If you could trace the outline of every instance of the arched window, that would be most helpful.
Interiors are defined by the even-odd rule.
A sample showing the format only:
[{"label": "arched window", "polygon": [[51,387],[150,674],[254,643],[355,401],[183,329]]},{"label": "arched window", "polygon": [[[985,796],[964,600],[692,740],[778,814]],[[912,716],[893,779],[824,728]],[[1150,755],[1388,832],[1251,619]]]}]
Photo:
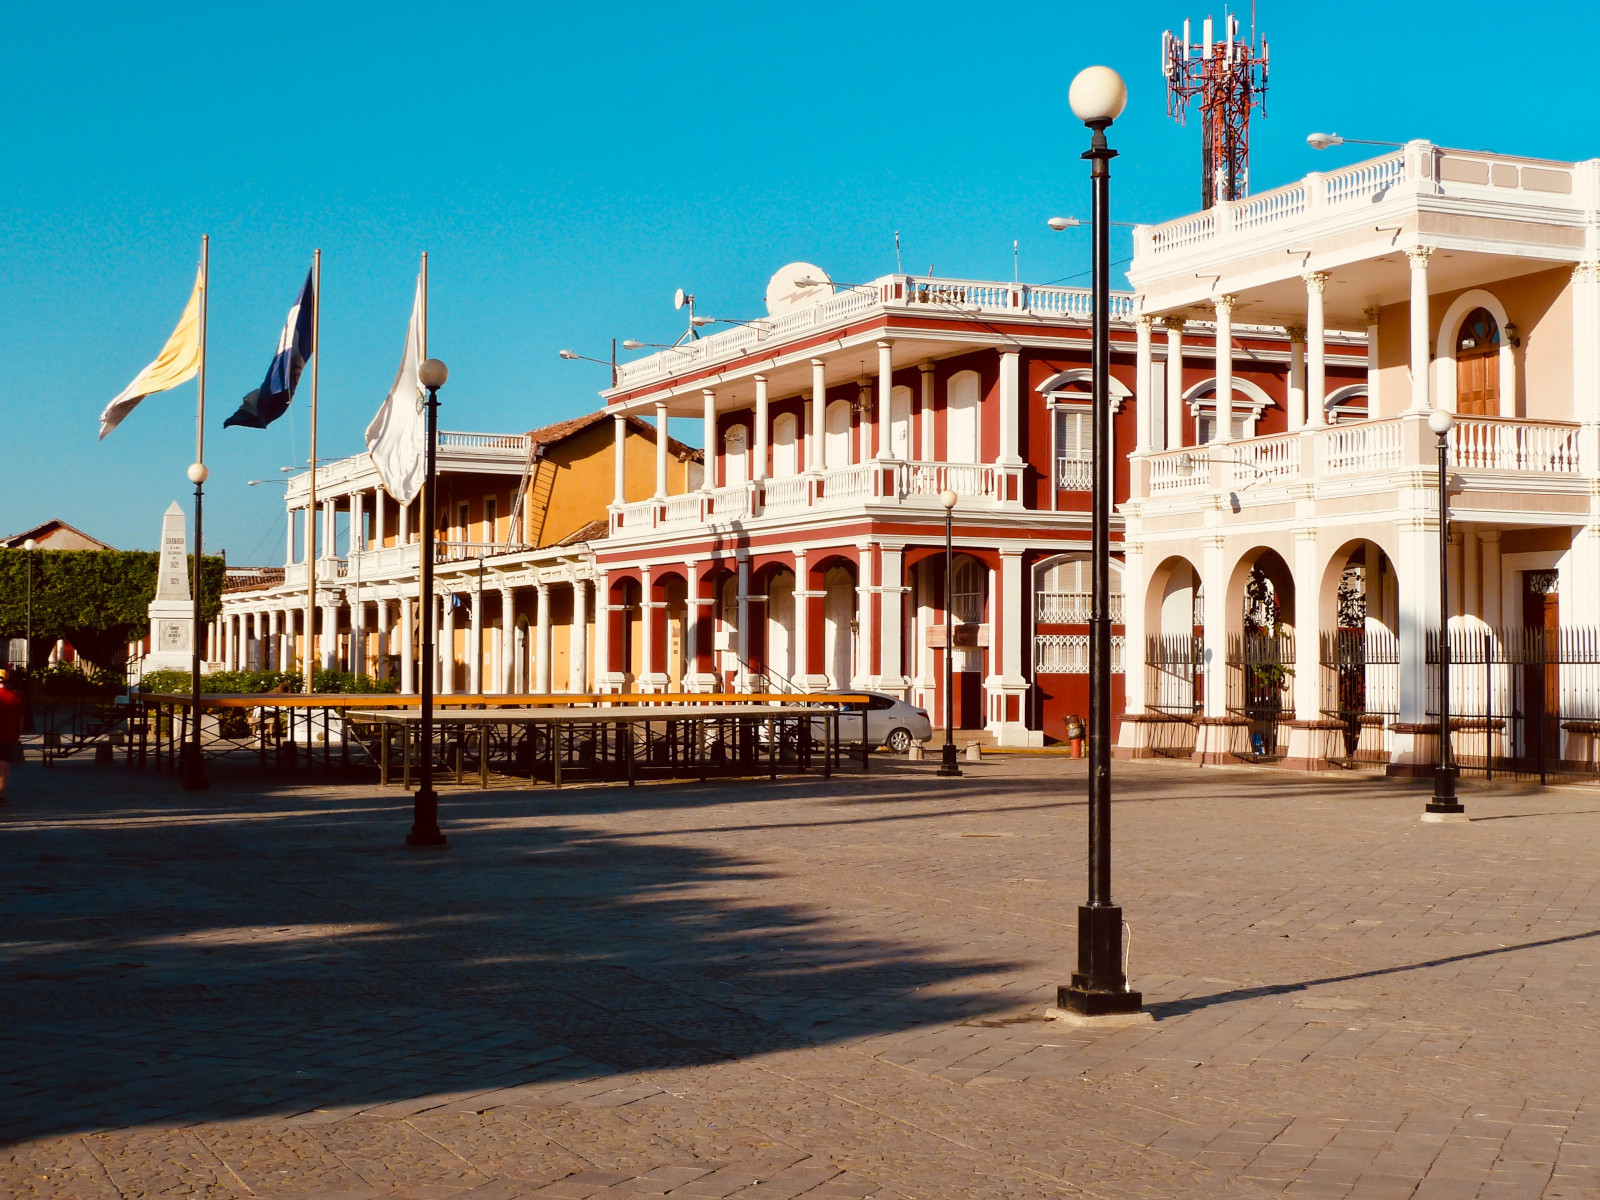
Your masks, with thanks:
[{"label": "arched window", "polygon": [[977,624],[983,621],[985,581],[986,570],[980,561],[964,555],[955,557],[952,579],[952,608],[957,621],[966,624]]},{"label": "arched window", "polygon": [[1499,357],[1501,338],[1499,327],[1492,314],[1486,308],[1480,307],[1469,312],[1462,322],[1457,337],[1455,350],[1456,368],[1456,411],[1463,415],[1497,415],[1499,411]]},{"label": "arched window", "polygon": [[[1068,554],[1041,566],[1036,575],[1036,621],[1044,623],[1087,624],[1092,605],[1092,562],[1087,554]],[[1109,608],[1112,621],[1118,624],[1123,622],[1122,564],[1113,559],[1110,563],[1110,583]]]},{"label": "arched window", "polygon": [[947,389],[946,412],[946,461],[952,463],[981,463],[979,411],[981,392],[981,379],[976,371],[962,371],[951,377]]},{"label": "arched window", "polygon": [[749,478],[748,449],[748,431],[745,425],[739,424],[728,427],[724,439],[724,484],[731,487],[745,483]]},{"label": "arched window", "polygon": [[774,478],[783,478],[795,475],[798,469],[797,440],[797,417],[790,412],[778,416],[774,422],[773,431],[773,464],[772,473]]},{"label": "arched window", "polygon": [[837,470],[850,465],[852,460],[851,447],[851,405],[843,399],[830,402],[825,411],[824,461],[827,470]]}]

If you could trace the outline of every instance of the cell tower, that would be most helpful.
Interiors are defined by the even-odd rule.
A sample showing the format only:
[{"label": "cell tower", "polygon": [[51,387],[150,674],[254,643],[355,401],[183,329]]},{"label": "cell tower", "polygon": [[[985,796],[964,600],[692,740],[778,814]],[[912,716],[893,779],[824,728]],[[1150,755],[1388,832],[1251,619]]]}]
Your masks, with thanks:
[{"label": "cell tower", "polygon": [[1237,200],[1248,194],[1249,119],[1252,108],[1259,108],[1262,117],[1266,116],[1265,102],[1268,74],[1268,45],[1263,35],[1257,44],[1252,5],[1251,40],[1240,40],[1238,19],[1224,12],[1224,38],[1214,40],[1212,18],[1205,18],[1201,43],[1192,43],[1190,22],[1186,18],[1181,39],[1170,31],[1162,33],[1162,72],[1168,84],[1168,114],[1184,124],[1190,99],[1197,99],[1202,121],[1202,206],[1209,209],[1220,200]]}]

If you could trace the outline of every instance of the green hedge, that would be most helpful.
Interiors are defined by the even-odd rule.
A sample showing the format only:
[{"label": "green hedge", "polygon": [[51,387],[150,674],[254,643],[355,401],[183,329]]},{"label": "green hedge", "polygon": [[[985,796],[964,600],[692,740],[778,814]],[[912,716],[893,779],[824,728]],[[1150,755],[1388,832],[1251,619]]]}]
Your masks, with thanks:
[{"label": "green hedge", "polygon": [[389,694],[398,692],[398,680],[377,680],[365,674],[359,674],[345,671],[316,669],[313,676],[314,691],[318,693],[359,694]]},{"label": "green hedge", "polygon": [[[303,679],[295,673],[275,672],[228,671],[201,675],[201,689],[202,693],[225,694],[256,694],[281,689],[294,694],[303,691]],[[171,694],[188,694],[191,690],[191,672],[175,670],[160,670],[146,673],[140,681],[140,689],[145,692]]]},{"label": "green hedge", "polygon": [[[71,642],[81,657],[102,667],[121,668],[127,643],[143,638],[149,631],[148,607],[155,594],[160,554],[146,551],[38,551],[33,551],[32,626],[35,662],[41,661],[57,638]],[[23,637],[28,632],[29,551],[0,548],[0,638]],[[202,621],[209,621],[219,613],[225,566],[222,556],[208,556],[204,559]],[[188,558],[191,579],[194,559]]]}]

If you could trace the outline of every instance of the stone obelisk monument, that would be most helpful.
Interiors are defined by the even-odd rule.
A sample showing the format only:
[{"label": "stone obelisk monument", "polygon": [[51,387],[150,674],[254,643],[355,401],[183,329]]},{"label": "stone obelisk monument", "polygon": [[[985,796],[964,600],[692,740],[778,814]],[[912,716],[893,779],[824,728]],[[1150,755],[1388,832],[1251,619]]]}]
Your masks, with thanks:
[{"label": "stone obelisk monument", "polygon": [[173,502],[163,517],[157,591],[149,607],[152,649],[141,661],[141,675],[155,670],[172,669],[189,672],[192,668],[193,605],[190,588],[185,517],[177,502]]}]

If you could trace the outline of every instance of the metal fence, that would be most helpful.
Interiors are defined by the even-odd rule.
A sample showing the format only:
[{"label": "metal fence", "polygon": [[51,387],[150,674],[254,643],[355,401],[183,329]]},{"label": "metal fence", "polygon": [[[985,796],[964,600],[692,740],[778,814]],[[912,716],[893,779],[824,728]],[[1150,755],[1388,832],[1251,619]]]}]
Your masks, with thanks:
[{"label": "metal fence", "polygon": [[1382,768],[1390,761],[1392,749],[1389,725],[1399,719],[1399,644],[1396,635],[1383,629],[1343,629],[1320,636],[1322,717],[1343,722],[1342,755],[1330,755],[1330,760],[1345,766]]},{"label": "metal fence", "polygon": [[1235,634],[1229,634],[1226,653],[1227,681],[1226,710],[1230,716],[1242,718],[1248,722],[1249,758],[1264,761],[1282,757],[1287,749],[1287,726],[1294,718],[1292,681],[1295,670],[1295,649],[1292,635]]},{"label": "metal fence", "polygon": [[[1600,629],[1572,627],[1511,627],[1498,630],[1452,631],[1449,640],[1452,747],[1461,771],[1546,780],[1553,775],[1596,775],[1600,767]],[[1427,661],[1431,665],[1427,701],[1428,714],[1437,721],[1439,710],[1439,635],[1434,631],[1427,638]]]}]

